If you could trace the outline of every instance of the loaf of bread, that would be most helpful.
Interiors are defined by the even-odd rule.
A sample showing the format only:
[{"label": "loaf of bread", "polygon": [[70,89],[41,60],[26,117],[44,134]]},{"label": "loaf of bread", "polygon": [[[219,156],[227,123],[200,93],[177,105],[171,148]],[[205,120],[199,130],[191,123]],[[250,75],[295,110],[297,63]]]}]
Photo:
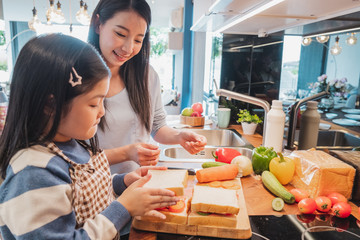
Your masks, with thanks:
[{"label": "loaf of bread", "polygon": [[205,186],[200,186],[196,185],[194,188],[193,197],[191,203],[191,212],[203,212],[208,213],[231,214],[237,214],[239,211],[239,206],[237,197],[236,190],[225,189],[221,188],[216,188]]},{"label": "loaf of bread", "polygon": [[237,219],[236,215],[229,215],[213,214],[205,215],[194,212],[191,212],[188,217],[188,224],[191,225],[205,225],[218,226],[223,227],[236,228],[237,223]]},{"label": "loaf of bread", "polygon": [[322,151],[316,150],[300,150],[298,151],[293,151],[290,156],[294,159],[295,165],[295,173],[291,183],[295,188],[299,188],[307,190],[312,198],[322,195],[327,195],[334,191],[342,194],[348,199],[351,197],[355,174],[355,169],[351,166],[328,154]]},{"label": "loaf of bread", "polygon": [[149,170],[149,174],[150,172],[152,176],[151,179],[142,187],[153,188],[165,188],[170,190],[174,192],[176,196],[183,196],[184,194],[184,188],[187,186],[188,174],[187,170]]}]

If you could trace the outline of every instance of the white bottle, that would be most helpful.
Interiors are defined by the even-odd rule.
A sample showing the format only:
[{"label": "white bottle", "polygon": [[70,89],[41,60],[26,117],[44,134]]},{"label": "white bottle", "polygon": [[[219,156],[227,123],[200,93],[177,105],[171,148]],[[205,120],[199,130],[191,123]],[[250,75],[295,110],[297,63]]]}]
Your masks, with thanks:
[{"label": "white bottle", "polygon": [[283,146],[284,131],[285,121],[285,114],[283,110],[282,101],[278,100],[273,100],[271,110],[268,112],[266,120],[266,128],[264,146],[267,147],[273,147],[275,152],[282,152]]}]

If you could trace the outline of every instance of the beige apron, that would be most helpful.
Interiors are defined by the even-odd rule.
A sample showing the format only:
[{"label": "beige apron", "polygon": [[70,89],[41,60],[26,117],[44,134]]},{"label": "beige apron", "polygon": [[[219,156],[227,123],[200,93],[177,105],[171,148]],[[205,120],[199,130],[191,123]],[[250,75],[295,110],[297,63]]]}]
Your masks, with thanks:
[{"label": "beige apron", "polygon": [[72,181],[73,202],[72,204],[76,215],[77,227],[81,227],[88,218],[92,219],[110,205],[111,202],[115,200],[115,194],[113,189],[111,175],[108,161],[103,151],[95,155],[90,154],[91,157],[89,162],[85,164],[79,164],[72,161],[53,143],[49,143],[47,146],[50,150],[62,158],[71,165],[69,170]]}]

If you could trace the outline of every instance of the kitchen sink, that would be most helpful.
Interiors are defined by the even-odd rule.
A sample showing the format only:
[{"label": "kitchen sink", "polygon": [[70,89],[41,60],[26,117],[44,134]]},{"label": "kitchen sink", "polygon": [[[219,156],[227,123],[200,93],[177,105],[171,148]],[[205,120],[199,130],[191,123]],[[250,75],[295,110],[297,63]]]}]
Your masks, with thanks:
[{"label": "kitchen sink", "polygon": [[360,145],[360,136],[357,136],[349,133],[345,131],[337,130],[330,130],[328,131],[319,131],[318,136],[318,137],[317,149],[331,149],[346,150],[346,149],[350,150],[355,147],[359,147]]},{"label": "kitchen sink", "polygon": [[214,161],[214,157],[212,156],[212,152],[215,152],[218,147],[224,147],[233,148],[237,150],[244,155],[251,158],[251,154],[253,147],[246,139],[242,138],[240,134],[236,130],[230,129],[192,129],[190,130],[206,137],[207,139],[207,144],[204,150],[198,153],[193,155],[189,153],[183,148],[179,145],[160,145],[160,149],[162,150],[160,154],[159,161],[174,162],[201,162]]},{"label": "kitchen sink", "polygon": [[[160,157],[160,161],[172,161],[185,162],[201,162],[214,161],[214,156],[213,158],[212,153],[216,151],[217,147],[205,147],[205,149],[193,155],[187,152],[184,148],[180,147],[170,147],[163,150],[161,155]],[[252,154],[252,149],[248,148],[238,147],[228,147],[238,150],[241,154],[250,158],[251,158]]]}]

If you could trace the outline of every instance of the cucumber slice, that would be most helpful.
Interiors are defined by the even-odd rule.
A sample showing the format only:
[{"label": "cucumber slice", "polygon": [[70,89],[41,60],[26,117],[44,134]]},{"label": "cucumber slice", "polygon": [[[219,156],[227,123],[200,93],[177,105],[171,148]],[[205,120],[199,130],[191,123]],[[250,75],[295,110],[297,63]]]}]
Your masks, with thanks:
[{"label": "cucumber slice", "polygon": [[272,201],[272,207],[274,211],[282,211],[282,210],[284,206],[284,200],[281,198],[274,198]]}]

